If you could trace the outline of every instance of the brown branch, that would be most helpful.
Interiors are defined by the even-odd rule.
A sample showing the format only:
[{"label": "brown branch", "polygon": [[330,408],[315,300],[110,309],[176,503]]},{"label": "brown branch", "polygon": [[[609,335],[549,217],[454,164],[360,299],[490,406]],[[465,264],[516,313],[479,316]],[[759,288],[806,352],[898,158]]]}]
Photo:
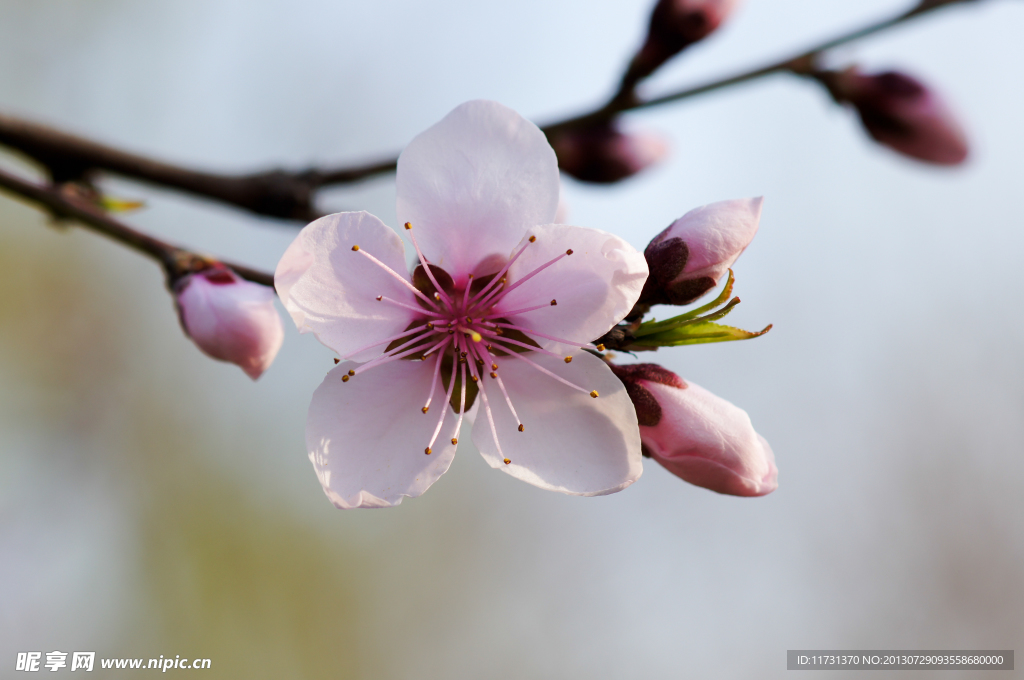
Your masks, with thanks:
[{"label": "brown branch", "polygon": [[[325,186],[350,183],[395,170],[398,161],[394,158],[365,165],[324,169],[312,168],[302,171],[272,170],[244,175],[216,174],[173,165],[126,152],[44,126],[0,114],[0,144],[21,152],[44,166],[56,184],[71,181],[86,181],[98,170],[159,186],[175,189],[232,205],[260,215],[305,221],[318,217],[314,202],[316,191]],[[914,8],[896,16],[847,33],[818,45],[793,57],[722,79],[648,99],[641,99],[632,92],[618,95],[597,109],[542,127],[546,135],[607,121],[626,111],[648,108],[684,99],[780,72],[807,73],[813,61],[821,52],[886,29],[941,7],[975,0],[921,0]]]},{"label": "brown branch", "polygon": [[[151,257],[161,264],[171,282],[188,273],[207,268],[216,261],[190,251],[186,250],[140,232],[112,218],[101,210],[71,196],[56,186],[42,186],[0,170],[0,188],[45,210],[57,218],[71,219],[94,231],[102,234]],[[273,275],[241,265],[220,261],[243,278],[273,288]]]},{"label": "brown branch", "polygon": [[794,56],[757,68],[701,85],[680,90],[649,99],[640,99],[633,93],[624,94],[620,91],[603,106],[586,113],[547,125],[542,128],[549,136],[554,133],[610,120],[619,114],[627,111],[648,108],[678,101],[763,77],[774,73],[787,72],[803,75],[810,71],[814,61],[823,52],[882,31],[941,7],[972,2],[977,0],[922,0],[916,6],[898,15],[848,32],[819,44]]},{"label": "brown branch", "polygon": [[205,172],[158,161],[123,151],[42,125],[0,114],[0,143],[22,153],[45,167],[55,183],[87,179],[98,170],[159,186],[175,189],[236,206],[257,214],[309,222],[319,216],[314,206],[314,193],[323,185],[353,182],[377,174],[394,171],[395,161],[388,161],[349,168],[323,171],[311,169],[300,172],[274,170],[242,175],[228,175]]}]

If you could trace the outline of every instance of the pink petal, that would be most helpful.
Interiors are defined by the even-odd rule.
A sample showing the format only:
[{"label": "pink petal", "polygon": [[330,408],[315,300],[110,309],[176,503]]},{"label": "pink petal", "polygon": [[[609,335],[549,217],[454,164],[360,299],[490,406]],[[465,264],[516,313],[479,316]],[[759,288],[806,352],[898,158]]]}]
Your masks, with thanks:
[{"label": "pink petal", "polygon": [[[343,362],[330,372],[314,393],[307,418],[306,441],[310,459],[327,496],[339,509],[398,506],[404,497],[416,497],[423,493],[449,468],[457,447],[449,441],[455,436],[456,415],[443,400],[424,415],[421,411],[430,389],[433,362],[395,361],[342,381],[347,372],[359,368],[357,363]],[[439,420],[438,408],[445,408],[446,414],[441,432],[429,456],[423,453]]]},{"label": "pink petal", "polygon": [[510,317],[513,322],[547,335],[573,341],[577,344],[564,344],[537,336],[533,337],[542,347],[560,352],[570,352],[604,334],[630,311],[638,298],[648,274],[648,267],[644,255],[617,236],[596,229],[553,224],[531,228],[526,235],[537,238],[513,264],[508,273],[508,287],[512,286],[538,267],[571,249],[573,254],[563,258],[510,292],[495,307],[496,311],[513,311],[556,300],[557,304]]},{"label": "pink petal", "polygon": [[685,267],[678,279],[688,279],[708,277],[717,281],[732,265],[753,239],[757,231],[763,204],[763,197],[718,202],[695,208],[677,220],[652,241],[652,245],[671,238],[680,238],[687,244],[689,255]]},{"label": "pink petal", "polygon": [[[186,332],[202,351],[213,358],[237,364],[255,381],[271,364],[283,342],[283,329],[280,317],[274,306],[273,292],[270,288],[243,280],[228,269],[215,269],[190,275],[179,286],[176,300]],[[211,274],[220,278],[210,279]]]},{"label": "pink petal", "polygon": [[435,125],[419,135],[408,145],[399,158],[396,182],[398,218],[402,223],[411,222],[422,251],[434,263],[445,269],[461,284],[468,273],[492,273],[473,269],[490,256],[503,261],[528,228],[553,221],[558,203],[559,179],[556,157],[542,132],[532,123],[510,109],[495,102],[479,100],[462,104]]},{"label": "pink petal", "polygon": [[[635,412],[624,387],[603,361],[586,352],[577,352],[571,363],[534,353],[526,355],[533,361],[556,374],[588,390],[597,390],[600,396],[595,398],[566,386],[518,359],[510,357],[499,360],[499,371],[514,406],[524,425],[521,433],[494,380],[487,376],[483,380],[493,414],[501,448],[500,454],[479,396],[472,432],[473,441],[489,465],[543,489],[584,496],[604,495],[620,491],[638,479],[642,472],[640,441]],[[504,464],[503,455],[512,461]]]},{"label": "pink petal", "polygon": [[385,349],[384,345],[349,354],[376,341],[383,340],[406,329],[413,316],[410,310],[378,300],[376,296],[384,296],[416,307],[415,297],[407,287],[365,256],[351,249],[357,245],[406,279],[408,275],[401,239],[375,216],[365,212],[346,212],[323,217],[306,226],[285,252],[275,272],[275,283],[280,299],[302,333],[313,332],[320,341],[343,357],[363,361],[378,355]]},{"label": "pink petal", "polygon": [[777,471],[773,453],[765,439],[756,433],[746,412],[723,399],[692,383],[682,388],[645,380],[640,383],[654,396],[661,408],[661,419],[657,426],[640,428],[643,443],[657,461],[674,474],[691,483],[720,493],[741,496],[761,496],[777,489]]}]

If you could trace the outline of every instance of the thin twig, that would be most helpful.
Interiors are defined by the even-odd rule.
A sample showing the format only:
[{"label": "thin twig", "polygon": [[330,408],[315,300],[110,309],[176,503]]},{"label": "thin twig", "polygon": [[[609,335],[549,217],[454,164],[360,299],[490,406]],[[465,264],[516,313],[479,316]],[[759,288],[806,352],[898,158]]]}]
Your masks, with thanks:
[{"label": "thin twig", "polygon": [[608,120],[623,112],[653,107],[685,99],[781,72],[807,73],[818,55],[831,49],[885,30],[913,18],[942,7],[975,0],[924,0],[913,8],[898,15],[848,32],[819,44],[794,56],[731,76],[648,99],[618,94],[598,109],[570,118],[546,125],[542,128],[547,135]]},{"label": "thin twig", "polygon": [[[70,181],[88,181],[94,171],[103,171],[216,200],[262,215],[309,222],[319,216],[314,203],[315,194],[321,187],[351,183],[395,170],[397,158],[362,165],[327,169],[312,168],[301,171],[272,170],[244,175],[216,174],[173,165],[126,152],[38,124],[0,115],[0,144],[19,151],[43,165],[57,184]],[[619,95],[595,110],[543,126],[547,135],[610,120],[622,112],[667,104],[780,72],[806,73],[815,57],[822,52],[881,31],[938,8],[974,0],[922,0],[913,9],[826,41],[793,57],[715,81],[648,99]]]},{"label": "thin twig", "polygon": [[[138,231],[112,218],[102,211],[78,200],[70,199],[62,193],[59,187],[39,185],[0,170],[0,188],[32,203],[59,218],[71,219],[94,231],[107,236],[158,261],[172,280],[191,271],[202,269],[216,261],[196,253],[178,247]],[[256,283],[273,287],[273,275],[241,265],[220,261],[243,278]]]}]

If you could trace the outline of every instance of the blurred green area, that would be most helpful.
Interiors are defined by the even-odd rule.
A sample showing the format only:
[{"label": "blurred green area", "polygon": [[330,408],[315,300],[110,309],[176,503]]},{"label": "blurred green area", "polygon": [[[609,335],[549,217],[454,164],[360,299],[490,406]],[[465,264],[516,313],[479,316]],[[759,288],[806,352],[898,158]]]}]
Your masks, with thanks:
[{"label": "blurred green area", "polygon": [[[363,561],[285,508],[255,500],[217,467],[201,422],[178,427],[187,417],[179,407],[189,399],[175,385],[141,379],[134,355],[146,352],[147,333],[132,332],[134,326],[156,315],[173,318],[169,297],[166,309],[143,310],[140,296],[128,286],[137,274],[144,290],[159,285],[159,269],[145,262],[127,263],[116,247],[62,225],[47,225],[43,216],[3,198],[0,209],[0,290],[0,348],[3,460],[7,518],[30,510],[13,506],[18,494],[9,487],[27,480],[14,478],[12,454],[48,457],[34,492],[49,495],[54,506],[67,502],[63,486],[101,482],[114,494],[120,511],[130,515],[131,534],[122,553],[105,556],[110,562],[128,562],[137,581],[118,593],[120,616],[129,622],[110,637],[95,641],[99,657],[179,655],[212,659],[214,677],[365,678],[375,651],[361,624],[367,606],[366,585],[373,577]],[[47,446],[12,451],[13,435],[27,428],[47,431]]]}]

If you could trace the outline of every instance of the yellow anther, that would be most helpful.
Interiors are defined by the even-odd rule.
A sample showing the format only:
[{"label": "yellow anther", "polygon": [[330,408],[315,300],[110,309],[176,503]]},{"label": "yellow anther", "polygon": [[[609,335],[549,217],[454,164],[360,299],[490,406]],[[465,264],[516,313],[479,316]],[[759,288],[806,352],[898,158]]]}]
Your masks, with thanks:
[{"label": "yellow anther", "polygon": [[524,426],[521,422],[518,427],[518,431],[523,432],[524,430]]},{"label": "yellow anther", "polygon": [[405,229],[407,230],[411,230],[412,228],[411,222],[406,222],[404,225]]},{"label": "yellow anther", "polygon": [[432,330],[434,329],[434,325],[431,323],[427,323],[426,326],[428,330]]},{"label": "yellow anther", "polygon": [[440,299],[440,294],[437,292],[435,292],[434,295],[434,299],[439,301]]},{"label": "yellow anther", "polygon": [[529,242],[532,243],[536,241],[536,236],[532,235],[529,238]]},{"label": "yellow anther", "polygon": [[567,255],[571,255],[573,254],[573,250],[571,249],[567,249],[566,254]]},{"label": "yellow anther", "polygon": [[564,362],[568,364],[571,363],[573,357],[571,356],[567,356],[564,358]]},{"label": "yellow anther", "polygon": [[343,375],[342,378],[342,382],[348,382],[350,378],[348,375]]},{"label": "yellow anther", "polygon": [[421,408],[422,413],[426,414],[428,412],[429,408],[429,406],[425,406]]},{"label": "yellow anther", "polygon": [[497,373],[492,371],[490,374],[491,377],[496,379],[497,377]]},{"label": "yellow anther", "polygon": [[430,455],[432,453],[432,449],[430,447],[426,447],[425,449],[425,453],[426,455]]},{"label": "yellow anther", "polygon": [[471,378],[474,383],[478,382],[478,377],[474,375],[475,376],[471,376]]},{"label": "yellow anther", "polygon": [[605,349],[605,345],[601,344],[599,344],[595,346],[598,351],[604,351]]},{"label": "yellow anther", "polygon": [[590,396],[593,398],[598,398],[599,394],[597,390],[594,390],[590,392]]},{"label": "yellow anther", "polygon": [[457,438],[453,438],[452,437],[451,442],[453,445],[457,445],[458,441],[458,439]]},{"label": "yellow anther", "polygon": [[338,363],[340,363],[340,359],[338,358],[334,358],[334,362],[337,366]]},{"label": "yellow anther", "polygon": [[507,465],[511,463],[511,460],[508,458],[504,458],[504,463]]},{"label": "yellow anther", "polygon": [[498,366],[496,363],[492,363],[491,366],[492,370],[496,371],[498,370]]},{"label": "yellow anther", "polygon": [[557,306],[557,301],[556,299],[552,299],[550,303],[551,306]]},{"label": "yellow anther", "polygon": [[461,357],[464,358],[467,356],[467,352],[463,351],[461,351],[460,354]]},{"label": "yellow anther", "polygon": [[349,370],[348,373],[349,376],[353,376],[355,375],[355,371],[353,370]]}]

